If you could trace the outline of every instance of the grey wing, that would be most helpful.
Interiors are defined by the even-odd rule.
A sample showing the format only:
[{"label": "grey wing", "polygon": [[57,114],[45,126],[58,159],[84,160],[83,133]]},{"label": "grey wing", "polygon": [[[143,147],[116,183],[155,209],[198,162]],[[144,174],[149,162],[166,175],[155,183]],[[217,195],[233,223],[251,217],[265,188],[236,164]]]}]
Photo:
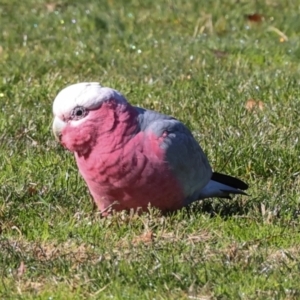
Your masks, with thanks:
[{"label": "grey wing", "polygon": [[209,181],[212,175],[212,170],[205,154],[200,146],[193,136],[189,129],[182,123],[176,119],[167,117],[167,119],[161,118],[154,120],[148,124],[146,131],[151,131],[157,136],[166,135],[160,146],[166,151],[166,159],[175,175],[178,179],[182,186],[188,203],[198,199],[197,197],[202,189]]}]

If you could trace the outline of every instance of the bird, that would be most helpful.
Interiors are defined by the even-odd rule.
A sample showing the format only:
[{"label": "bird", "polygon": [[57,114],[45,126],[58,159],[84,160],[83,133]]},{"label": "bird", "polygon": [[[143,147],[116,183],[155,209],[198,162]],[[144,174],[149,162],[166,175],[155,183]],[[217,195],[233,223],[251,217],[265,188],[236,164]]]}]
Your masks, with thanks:
[{"label": "bird", "polygon": [[171,212],[187,207],[193,202],[213,197],[224,198],[231,198],[231,194],[247,195],[248,184],[237,178],[213,171],[204,152],[189,129],[181,122],[175,118],[158,112],[131,105],[119,91],[108,87],[104,87],[96,82],[80,82],[65,87],[58,93],[53,103],[53,132],[56,139],[63,147],[73,153],[80,173],[85,181],[97,207],[102,214],[106,215],[114,211],[128,211],[132,209],[138,211],[149,211],[149,207],[155,207],[164,213]]}]

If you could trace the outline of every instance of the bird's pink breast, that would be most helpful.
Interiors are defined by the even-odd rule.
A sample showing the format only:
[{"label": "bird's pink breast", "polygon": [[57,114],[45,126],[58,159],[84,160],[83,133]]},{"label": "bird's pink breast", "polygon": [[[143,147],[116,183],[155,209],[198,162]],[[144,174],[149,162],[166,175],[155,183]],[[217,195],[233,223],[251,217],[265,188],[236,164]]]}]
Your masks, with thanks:
[{"label": "bird's pink breast", "polygon": [[[129,139],[116,145],[116,141],[120,136],[117,127],[113,132],[104,139],[98,142],[88,157],[75,155],[79,169],[86,182],[95,201],[101,211],[105,209],[116,201],[119,203],[112,208],[118,210],[142,207],[145,211],[149,205],[159,208],[163,211],[172,211],[181,208],[184,203],[184,196],[182,188],[170,169],[166,159],[164,151],[160,146],[160,140],[164,137],[157,137],[153,134],[149,133],[141,132]],[[123,129],[121,129],[123,135]]]}]

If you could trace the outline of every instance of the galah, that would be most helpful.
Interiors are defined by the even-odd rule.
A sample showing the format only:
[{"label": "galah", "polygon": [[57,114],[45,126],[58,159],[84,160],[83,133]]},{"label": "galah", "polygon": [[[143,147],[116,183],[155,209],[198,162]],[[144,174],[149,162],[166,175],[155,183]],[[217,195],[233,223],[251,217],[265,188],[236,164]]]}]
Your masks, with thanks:
[{"label": "galah", "polygon": [[206,156],[188,128],[177,119],[160,113],[131,105],[121,93],[111,88],[103,87],[97,82],[84,82],[71,85],[59,92],[53,103],[53,111],[54,115],[53,130],[55,136],[65,148],[74,153],[78,168],[87,185],[94,200],[101,212],[106,212],[111,209],[118,211],[122,210],[137,209],[147,210],[149,205],[158,208],[164,212],[177,210],[188,205],[197,200],[212,197],[230,198],[230,194],[245,194],[248,185],[239,179],[219,173],[213,172]]}]

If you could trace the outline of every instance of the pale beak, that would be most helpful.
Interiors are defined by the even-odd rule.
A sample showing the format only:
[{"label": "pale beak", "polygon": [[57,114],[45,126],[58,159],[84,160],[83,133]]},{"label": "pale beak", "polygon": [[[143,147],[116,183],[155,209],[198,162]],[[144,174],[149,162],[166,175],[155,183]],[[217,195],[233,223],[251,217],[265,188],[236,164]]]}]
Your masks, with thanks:
[{"label": "pale beak", "polygon": [[67,124],[59,118],[57,117],[55,117],[53,122],[52,129],[55,137],[57,141],[60,141],[61,139],[62,131],[65,127]]}]

